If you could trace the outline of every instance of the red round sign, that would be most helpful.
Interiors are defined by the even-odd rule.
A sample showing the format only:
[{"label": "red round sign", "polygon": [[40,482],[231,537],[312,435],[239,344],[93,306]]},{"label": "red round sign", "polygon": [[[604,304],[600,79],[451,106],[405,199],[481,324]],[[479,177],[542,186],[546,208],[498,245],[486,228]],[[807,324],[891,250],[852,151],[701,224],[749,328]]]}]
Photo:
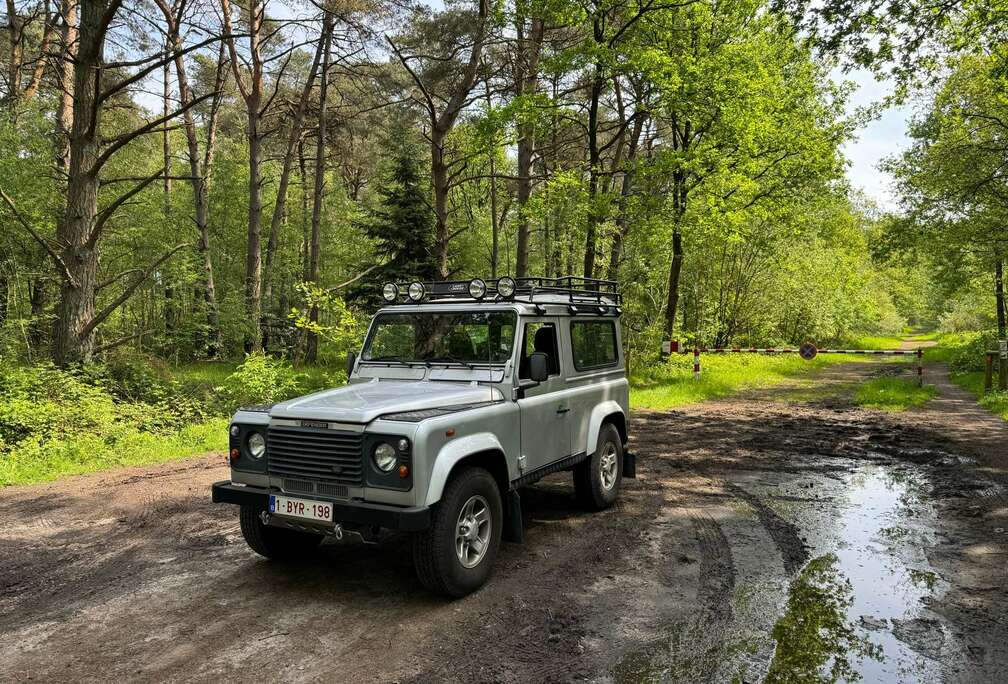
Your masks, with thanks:
[{"label": "red round sign", "polygon": [[817,349],[815,345],[807,342],[802,345],[799,349],[799,353],[802,358],[806,360],[810,360],[814,359],[817,354]]}]

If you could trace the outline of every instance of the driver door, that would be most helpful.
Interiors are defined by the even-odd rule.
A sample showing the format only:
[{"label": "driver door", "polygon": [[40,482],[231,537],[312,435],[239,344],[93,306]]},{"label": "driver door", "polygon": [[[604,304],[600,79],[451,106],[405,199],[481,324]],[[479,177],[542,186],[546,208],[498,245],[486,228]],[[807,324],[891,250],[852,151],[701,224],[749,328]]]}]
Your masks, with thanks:
[{"label": "driver door", "polygon": [[529,358],[533,352],[539,351],[548,354],[550,375],[547,380],[536,386],[527,388],[517,402],[520,409],[521,453],[524,457],[525,467],[523,473],[528,473],[570,455],[571,451],[571,412],[560,370],[560,338],[558,321],[552,318],[524,319],[521,327],[519,366],[519,383],[524,384],[529,382]]}]

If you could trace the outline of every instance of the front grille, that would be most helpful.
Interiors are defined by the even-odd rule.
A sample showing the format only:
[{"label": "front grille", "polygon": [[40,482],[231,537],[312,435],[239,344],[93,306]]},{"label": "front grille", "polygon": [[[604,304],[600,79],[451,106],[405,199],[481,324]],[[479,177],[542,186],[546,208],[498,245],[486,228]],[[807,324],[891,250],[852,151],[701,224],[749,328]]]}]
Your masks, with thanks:
[{"label": "front grille", "polygon": [[359,433],[317,428],[270,426],[267,436],[268,469],[271,474],[293,479],[318,481],[323,483],[349,485],[360,485],[362,481],[362,465],[363,435]]},{"label": "front grille", "polygon": [[338,485],[323,483],[318,483],[317,488],[317,494],[339,498],[348,498],[348,488],[344,485]]},{"label": "front grille", "polygon": [[315,488],[313,482],[309,481],[284,478],[282,481],[282,488],[285,492],[304,493],[314,493]]}]

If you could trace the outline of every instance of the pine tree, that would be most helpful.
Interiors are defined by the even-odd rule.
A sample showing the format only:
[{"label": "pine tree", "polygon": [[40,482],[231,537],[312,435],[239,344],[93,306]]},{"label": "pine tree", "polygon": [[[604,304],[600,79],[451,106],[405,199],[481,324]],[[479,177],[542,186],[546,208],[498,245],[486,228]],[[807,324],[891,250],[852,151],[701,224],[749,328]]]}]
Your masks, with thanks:
[{"label": "pine tree", "polygon": [[381,197],[380,206],[372,214],[371,220],[363,226],[364,232],[376,241],[376,258],[385,264],[372,271],[368,278],[349,293],[349,299],[373,305],[382,303],[381,290],[386,282],[402,283],[417,280],[427,281],[433,278],[436,271],[433,256],[433,227],[429,205],[424,198],[424,182],[420,175],[416,152],[407,145],[399,145],[393,165],[380,192]]}]

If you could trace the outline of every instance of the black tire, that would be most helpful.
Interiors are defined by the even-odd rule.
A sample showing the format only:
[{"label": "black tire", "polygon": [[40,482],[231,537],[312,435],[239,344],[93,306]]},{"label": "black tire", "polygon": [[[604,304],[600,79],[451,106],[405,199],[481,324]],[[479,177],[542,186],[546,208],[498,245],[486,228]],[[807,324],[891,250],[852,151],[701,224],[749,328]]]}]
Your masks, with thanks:
[{"label": "black tire", "polygon": [[[576,496],[580,504],[591,511],[598,511],[607,508],[617,499],[622,481],[623,449],[621,437],[616,427],[610,423],[605,423],[601,426],[594,454],[573,468],[573,476]],[[615,477],[610,486],[606,488],[602,474],[602,462],[606,455],[615,457]]]},{"label": "black tire", "polygon": [[299,560],[311,555],[321,543],[323,536],[306,532],[273,527],[263,524],[261,517],[262,509],[247,505],[241,507],[239,517],[242,534],[249,547],[258,554],[272,560],[283,561]]},{"label": "black tire", "polygon": [[[430,529],[414,534],[413,541],[413,554],[416,571],[421,583],[431,591],[455,598],[465,596],[482,586],[490,576],[500,543],[503,521],[501,496],[497,483],[487,470],[475,467],[466,467],[452,476],[445,488],[441,499],[434,508]],[[489,514],[489,538],[481,557],[477,558],[473,567],[465,567],[456,550],[456,535],[462,510],[475,497],[481,497]],[[474,505],[483,506],[477,498]]]}]

